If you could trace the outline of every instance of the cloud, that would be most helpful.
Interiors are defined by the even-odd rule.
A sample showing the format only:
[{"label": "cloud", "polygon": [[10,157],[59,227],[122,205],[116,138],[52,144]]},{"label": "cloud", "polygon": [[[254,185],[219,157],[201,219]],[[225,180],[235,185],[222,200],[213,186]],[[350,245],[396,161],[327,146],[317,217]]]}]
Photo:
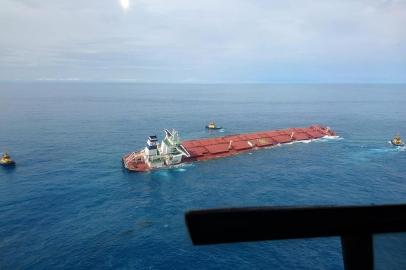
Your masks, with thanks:
[{"label": "cloud", "polygon": [[191,79],[205,81],[396,81],[405,81],[406,67],[406,1],[341,1],[337,0],[325,1],[300,1],[186,0],[141,0],[131,1],[131,9],[123,13],[118,0],[60,1],[4,0],[0,7],[0,79],[18,78],[29,79],[52,77],[56,74],[67,77],[97,80],[132,78],[148,81],[185,81]]}]

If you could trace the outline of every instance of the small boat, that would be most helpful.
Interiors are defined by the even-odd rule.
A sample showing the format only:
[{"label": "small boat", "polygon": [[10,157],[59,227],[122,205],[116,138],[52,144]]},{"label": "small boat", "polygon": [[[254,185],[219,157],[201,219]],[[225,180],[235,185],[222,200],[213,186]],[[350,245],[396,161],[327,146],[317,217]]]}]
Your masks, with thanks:
[{"label": "small boat", "polygon": [[391,141],[391,144],[394,146],[403,146],[405,145],[402,141],[400,137],[400,135],[395,136]]},{"label": "small boat", "polygon": [[220,127],[216,125],[217,124],[213,121],[212,121],[206,126],[206,130],[207,129],[215,130],[222,129],[221,125]]},{"label": "small boat", "polygon": [[7,154],[9,153],[4,153],[1,159],[0,160],[0,165],[7,166],[13,166],[15,165],[15,161],[13,161],[9,155]]}]

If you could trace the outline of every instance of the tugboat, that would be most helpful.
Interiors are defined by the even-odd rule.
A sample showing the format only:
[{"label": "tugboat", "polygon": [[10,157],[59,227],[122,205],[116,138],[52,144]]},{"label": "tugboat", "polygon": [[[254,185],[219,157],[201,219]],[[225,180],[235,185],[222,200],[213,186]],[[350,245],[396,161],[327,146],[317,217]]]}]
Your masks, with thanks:
[{"label": "tugboat", "polygon": [[391,144],[394,146],[403,146],[405,145],[402,141],[400,137],[400,135],[396,135],[391,141]]},{"label": "tugboat", "polygon": [[9,155],[7,154],[9,153],[4,153],[1,159],[0,160],[0,165],[7,166],[15,166],[15,161],[13,161]]},{"label": "tugboat", "polygon": [[213,121],[211,121],[206,127],[206,129],[215,130],[222,129],[221,125],[220,127],[216,125],[217,124]]}]

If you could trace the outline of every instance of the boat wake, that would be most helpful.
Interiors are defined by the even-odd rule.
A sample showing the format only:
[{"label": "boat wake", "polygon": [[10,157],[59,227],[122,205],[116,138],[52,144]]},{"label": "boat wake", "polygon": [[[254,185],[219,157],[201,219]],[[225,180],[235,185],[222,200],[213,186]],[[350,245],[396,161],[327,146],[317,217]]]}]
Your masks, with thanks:
[{"label": "boat wake", "polygon": [[367,161],[375,158],[382,157],[406,151],[406,147],[404,146],[395,147],[393,146],[388,146],[390,147],[372,148],[366,149],[362,151],[358,152],[354,152],[352,155],[352,159],[360,160],[363,161]]},{"label": "boat wake", "polygon": [[401,152],[406,151],[406,147],[405,145],[401,146],[393,146],[391,142],[392,141],[388,141],[388,142],[391,146],[391,148],[389,148],[390,152]]}]

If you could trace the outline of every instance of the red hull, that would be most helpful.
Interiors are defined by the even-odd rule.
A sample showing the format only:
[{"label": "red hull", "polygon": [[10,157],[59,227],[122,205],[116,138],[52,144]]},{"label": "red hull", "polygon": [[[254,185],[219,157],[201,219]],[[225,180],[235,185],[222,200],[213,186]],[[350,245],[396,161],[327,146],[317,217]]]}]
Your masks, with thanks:
[{"label": "red hull", "polygon": [[[209,138],[183,141],[182,144],[185,149],[189,152],[190,157],[184,157],[181,162],[187,162],[200,161],[226,157],[236,155],[240,153],[277,145],[298,141],[317,139],[327,136],[336,136],[335,132],[327,128],[316,125],[305,128],[292,128],[280,130],[264,131],[253,133],[230,135],[214,138]],[[123,157],[124,166],[131,171],[149,171],[150,169],[147,164],[138,161],[130,156],[136,157],[134,156],[138,153],[130,153]]]}]

